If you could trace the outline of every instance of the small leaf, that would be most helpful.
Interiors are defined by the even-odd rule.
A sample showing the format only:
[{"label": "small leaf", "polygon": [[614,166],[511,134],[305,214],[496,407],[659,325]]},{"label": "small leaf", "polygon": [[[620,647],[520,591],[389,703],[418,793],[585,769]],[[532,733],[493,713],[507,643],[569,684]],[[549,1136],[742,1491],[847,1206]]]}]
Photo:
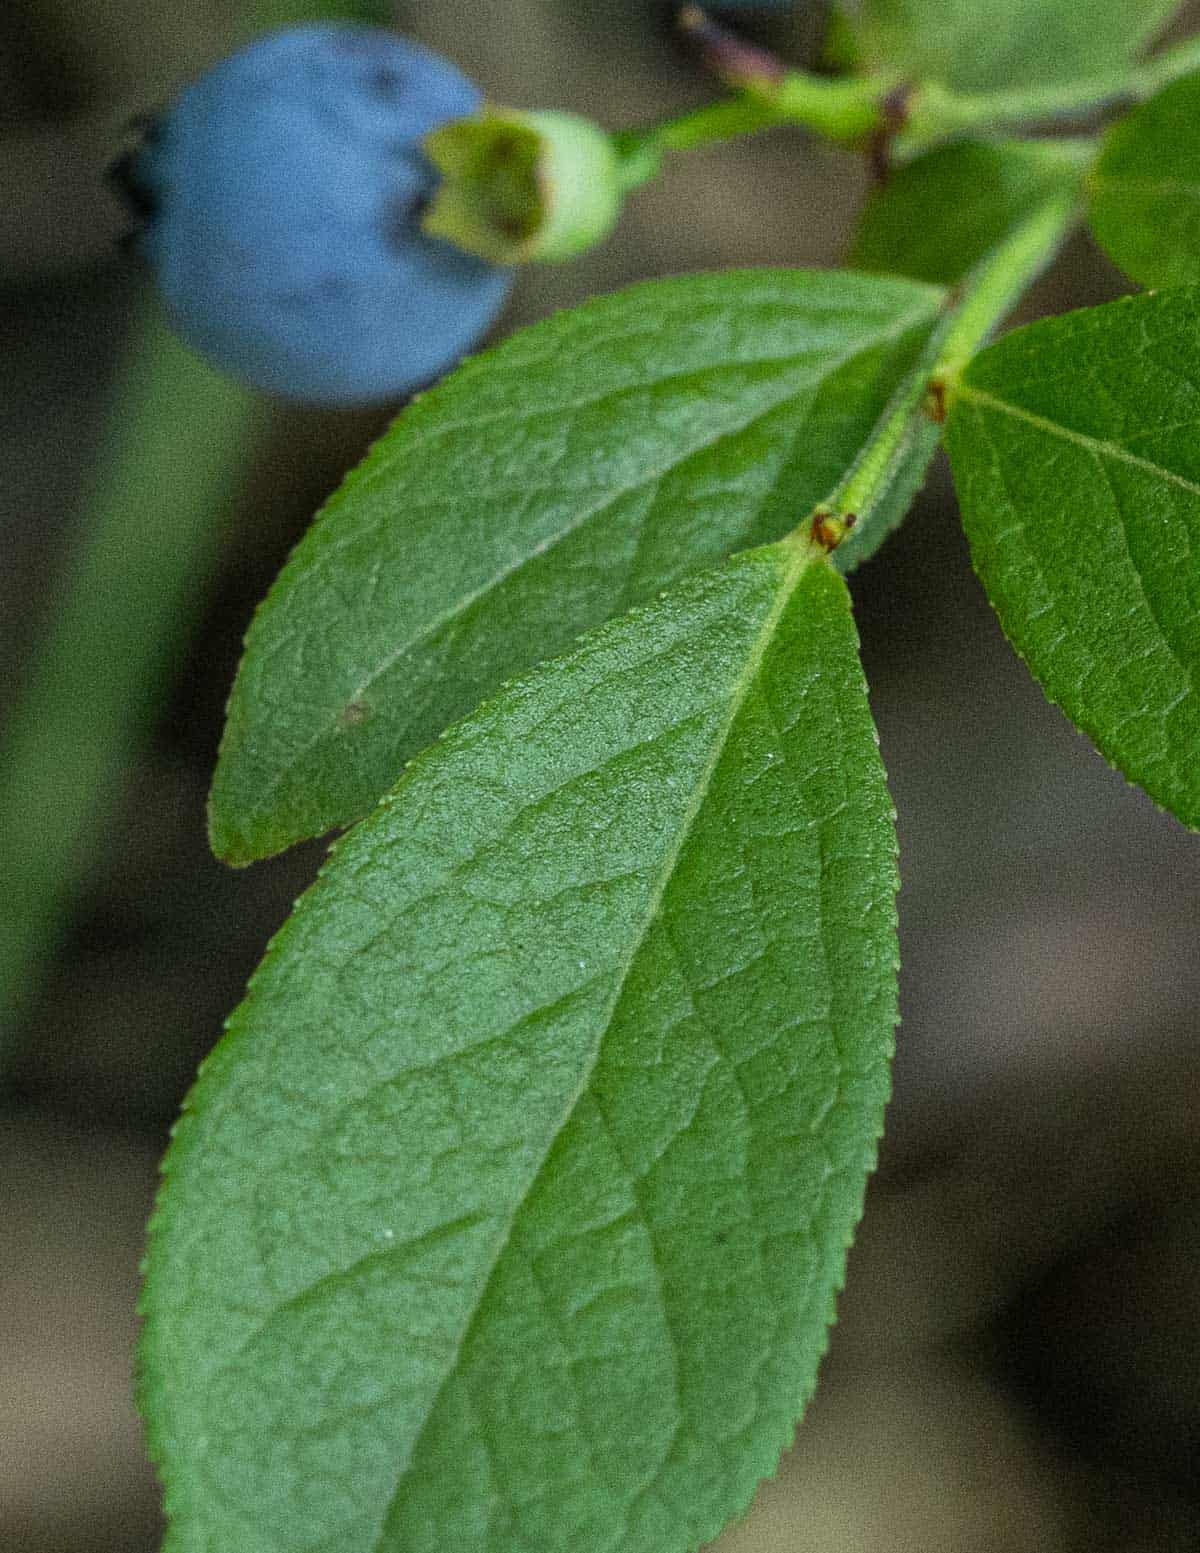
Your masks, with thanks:
[{"label": "small leaf", "polygon": [[148,1260],[140,1397],[168,1489],[168,1553],[562,1553],[682,1553],[714,1535],[774,1467],[811,1389],[881,1123],[895,1010],[894,834],[843,581],[790,545],[752,552],[587,636],[573,652],[512,685],[419,758],[380,808],[343,840],[273,946],[193,1093],[169,1154]]},{"label": "small leaf", "polygon": [[1111,128],[1092,180],[1091,226],[1099,242],[1132,279],[1146,286],[1161,287],[1200,281],[1200,87],[1200,73],[1176,81]]},{"label": "small leaf", "polygon": [[975,565],[1007,635],[1052,698],[1123,772],[1192,828],[1200,828],[1200,507],[1200,287],[1131,298],[1019,329],[973,360],[954,396],[946,440]]},{"label": "small leaf", "polygon": [[362,816],[394,781],[405,761],[506,678],[568,647],[577,634],[733,551],[783,537],[832,489],[869,435],[899,378],[919,353],[937,315],[942,293],[910,282],[821,272],[757,271],[654,282],[602,299],[529,329],[464,367],[407,412],[330,502],[283,572],[254,622],[233,697],[210,808],[214,849],[230,861],[245,862]]},{"label": "small leaf", "polygon": [[1055,194],[1079,184],[1083,167],[1074,145],[1048,140],[982,143],[965,141],[935,149],[894,170],[885,184],[875,189],[868,199],[849,261],[867,272],[887,272],[946,285],[955,284],[1020,222]]},{"label": "small leaf", "polygon": [[888,74],[938,81],[967,93],[1049,84],[1111,72],[1131,63],[1180,6],[1177,0],[1011,0],[862,0],[859,39],[867,63]]}]

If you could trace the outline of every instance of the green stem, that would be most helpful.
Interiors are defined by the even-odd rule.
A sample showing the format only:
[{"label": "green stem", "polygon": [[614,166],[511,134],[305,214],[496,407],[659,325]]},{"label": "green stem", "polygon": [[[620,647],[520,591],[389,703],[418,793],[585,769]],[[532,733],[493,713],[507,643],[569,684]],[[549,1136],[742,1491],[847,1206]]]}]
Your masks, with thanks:
[{"label": "green stem", "polygon": [[831,80],[796,70],[785,75],[778,84],[724,99],[647,129],[622,133],[614,138],[625,169],[626,188],[634,188],[655,176],[666,153],[690,151],[781,125],[802,126],[836,141],[855,141],[881,128],[886,117],[883,102],[890,88],[878,79],[852,78]]},{"label": "green stem", "polygon": [[182,635],[195,615],[219,542],[219,513],[237,487],[244,459],[261,419],[250,396],[203,366],[168,334],[154,311],[138,329],[116,394],[97,482],[63,587],[58,612],[5,733],[0,789],[0,1060],[12,1049],[16,1027],[95,849],[95,836],[110,820],[126,765],[146,733]]},{"label": "green stem", "polygon": [[1153,95],[1172,82],[1200,69],[1200,35],[1187,39],[1144,62],[1135,71],[1133,93],[1135,100],[1142,100]]},{"label": "green stem", "polygon": [[848,77],[831,79],[814,76],[802,71],[790,71],[779,86],[761,99],[782,121],[806,127],[833,140],[854,141],[864,139],[887,125],[886,100],[896,83],[879,78]]},{"label": "green stem", "polygon": [[[648,128],[614,135],[623,194],[657,177],[667,153],[691,151],[782,125],[802,126],[838,142],[866,144],[893,135],[892,148],[898,157],[906,160],[944,141],[966,135],[991,135],[1031,124],[1072,120],[1145,99],[1172,81],[1200,69],[1200,38],[1196,36],[1136,67],[1037,89],[970,95],[957,94],[936,82],[926,82],[905,94],[897,82],[875,77],[822,78],[803,71],[788,71],[771,80],[766,76],[733,96]],[[905,127],[896,134],[895,126],[902,115]]]},{"label": "green stem", "polygon": [[1017,125],[1078,119],[1144,100],[1175,80],[1200,69],[1200,37],[1192,38],[1133,68],[1029,90],[1008,91],[967,96],[956,94],[934,82],[921,85],[910,100],[904,132],[896,140],[898,154],[909,157],[939,142],[958,135],[998,133]]},{"label": "green stem", "polygon": [[[896,81],[859,77],[829,79],[791,70],[774,83],[765,83],[658,125],[614,136],[628,191],[656,177],[666,153],[690,151],[782,125],[802,126],[838,142],[862,142],[889,128],[889,100],[897,90]],[[950,138],[1010,131],[1022,125],[1076,119],[1146,99],[1169,83],[1200,68],[1200,37],[1195,37],[1133,68],[1038,88],[971,95],[958,94],[934,81],[915,88],[907,102],[905,127],[895,140],[896,153],[906,159]]]},{"label": "green stem", "polygon": [[[870,532],[892,482],[920,436],[929,413],[942,414],[942,393],[950,394],[960,369],[986,342],[1033,281],[1054,258],[1080,215],[1080,198],[1075,190],[1048,199],[975,266],[959,287],[918,362],[896,392],[855,464],[819,511],[831,518],[835,531],[851,513],[856,521],[848,543],[869,555],[879,537]],[[803,532],[811,529],[812,515],[800,526]],[[939,403],[930,404],[936,392]]]},{"label": "green stem", "polygon": [[612,137],[621,163],[624,187],[628,190],[649,182],[660,172],[664,153],[687,151],[730,140],[768,128],[779,122],[775,116],[764,112],[762,105],[745,96],[737,96],[712,103],[674,119],[645,129],[620,132]]},{"label": "green stem", "polygon": [[1059,192],[1040,206],[970,272],[963,286],[962,294],[946,325],[932,373],[933,380],[943,382],[949,395],[961,370],[985,343],[1028,288],[1053,259],[1079,218],[1082,203],[1077,189]]}]

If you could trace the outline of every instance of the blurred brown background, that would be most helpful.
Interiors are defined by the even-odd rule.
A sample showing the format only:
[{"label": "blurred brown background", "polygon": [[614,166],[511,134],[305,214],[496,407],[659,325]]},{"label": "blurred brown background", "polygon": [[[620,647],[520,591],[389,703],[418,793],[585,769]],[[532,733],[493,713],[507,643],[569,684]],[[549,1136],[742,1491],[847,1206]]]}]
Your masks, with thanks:
[{"label": "blurred brown background", "polygon": [[[904,985],[895,1102],[820,1394],[779,1477],[720,1545],[727,1553],[1019,1553],[1064,1549],[1153,1553],[1200,1548],[1200,1139],[1197,1132],[1200,844],[1112,773],[1043,698],[1007,647],[970,571],[945,470],[939,466],[903,533],[854,582],[864,649],[902,829]],[[272,932],[315,869],[319,846],[235,876],[207,856],[202,810],[224,702],[248,614],[320,501],[388,417],[280,410],[238,509],[222,513],[224,553],[156,733],[138,761],[32,1017],[0,1124],[0,1550],[9,1553],[142,1553],[158,1546],[157,1497],[128,1397],[136,1266],[159,1153],[183,1092]],[[122,345],[144,294],[142,277],[111,246],[123,223],[99,178],[124,120],[226,48],[231,0],[8,0],[0,14],[0,538],[0,698],[10,701],[67,549]],[[865,188],[854,158],[781,132],[683,161],[635,201],[614,241],[573,266],[526,275],[505,328],[640,276],[743,263],[835,263]],[[653,0],[494,0],[431,5],[398,5],[401,27],[451,54],[501,101],[589,111],[614,128],[704,100],[710,89],[668,40]],[[1122,283],[1081,237],[1029,300],[1030,313],[1113,296]],[[798,4],[792,17],[755,26],[801,58],[819,31],[815,7]]]}]

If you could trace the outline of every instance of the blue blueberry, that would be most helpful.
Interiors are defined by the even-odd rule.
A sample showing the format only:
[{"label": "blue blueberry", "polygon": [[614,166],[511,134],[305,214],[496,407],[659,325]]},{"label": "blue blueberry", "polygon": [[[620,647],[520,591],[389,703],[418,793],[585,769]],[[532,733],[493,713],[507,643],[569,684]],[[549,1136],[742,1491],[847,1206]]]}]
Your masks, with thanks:
[{"label": "blue blueberry", "polygon": [[441,56],[383,29],[315,23],[264,36],[226,59],[185,90],[117,175],[146,220],[135,244],[150,263],[178,333],[221,368],[267,390],[308,402],[346,406],[399,396],[435,378],[472,346],[503,306],[513,273],[424,234],[418,223],[438,176],[422,152],[420,141],[433,127],[477,111],[482,99],[477,87]]}]

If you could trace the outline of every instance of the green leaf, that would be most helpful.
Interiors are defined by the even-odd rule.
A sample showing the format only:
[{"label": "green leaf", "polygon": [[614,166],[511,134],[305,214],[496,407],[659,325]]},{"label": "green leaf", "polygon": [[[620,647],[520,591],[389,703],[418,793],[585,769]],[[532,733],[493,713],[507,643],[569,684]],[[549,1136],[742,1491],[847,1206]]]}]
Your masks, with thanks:
[{"label": "green leaf", "polygon": [[276,941],[190,1099],[170,1152],[148,1259],[140,1394],[168,1491],[168,1553],[682,1553],[715,1534],[773,1468],[811,1389],[881,1123],[895,1011],[894,834],[844,583],[825,563],[787,544],[750,553],[609,624],[500,694],[416,760],[379,809],[345,838]]},{"label": "green leaf", "polygon": [[964,141],[936,149],[893,171],[885,184],[874,189],[868,199],[849,261],[864,271],[893,273],[945,285],[957,283],[971,268],[1048,199],[1079,184],[1084,162],[1075,144],[1048,140],[981,143]]},{"label": "green leaf", "polygon": [[1176,0],[1007,0],[862,0],[859,39],[867,62],[879,71],[916,80],[933,79],[966,93],[1055,83],[1108,73],[1132,62],[1180,6]]},{"label": "green leaf", "polygon": [[1200,827],[1200,708],[1196,688],[1200,655],[1200,288],[1136,297],[1032,325],[1008,336],[972,361],[954,396],[946,440],[976,567],[1006,633],[1052,698],[1123,772],[1192,828]]},{"label": "green leaf", "polygon": [[253,625],[231,705],[211,806],[213,846],[227,860],[243,863],[362,816],[395,780],[404,761],[508,677],[568,647],[577,634],[736,550],[782,538],[831,490],[866,440],[893,389],[928,337],[942,294],[911,282],[803,271],[757,271],[654,282],[599,300],[533,327],[465,366],[406,413],[329,503],[281,575]]},{"label": "green leaf", "polygon": [[1176,81],[1112,128],[1091,181],[1092,195],[1091,222],[1095,236],[1119,266],[1137,282],[1154,288],[1200,281],[1200,73]]}]

